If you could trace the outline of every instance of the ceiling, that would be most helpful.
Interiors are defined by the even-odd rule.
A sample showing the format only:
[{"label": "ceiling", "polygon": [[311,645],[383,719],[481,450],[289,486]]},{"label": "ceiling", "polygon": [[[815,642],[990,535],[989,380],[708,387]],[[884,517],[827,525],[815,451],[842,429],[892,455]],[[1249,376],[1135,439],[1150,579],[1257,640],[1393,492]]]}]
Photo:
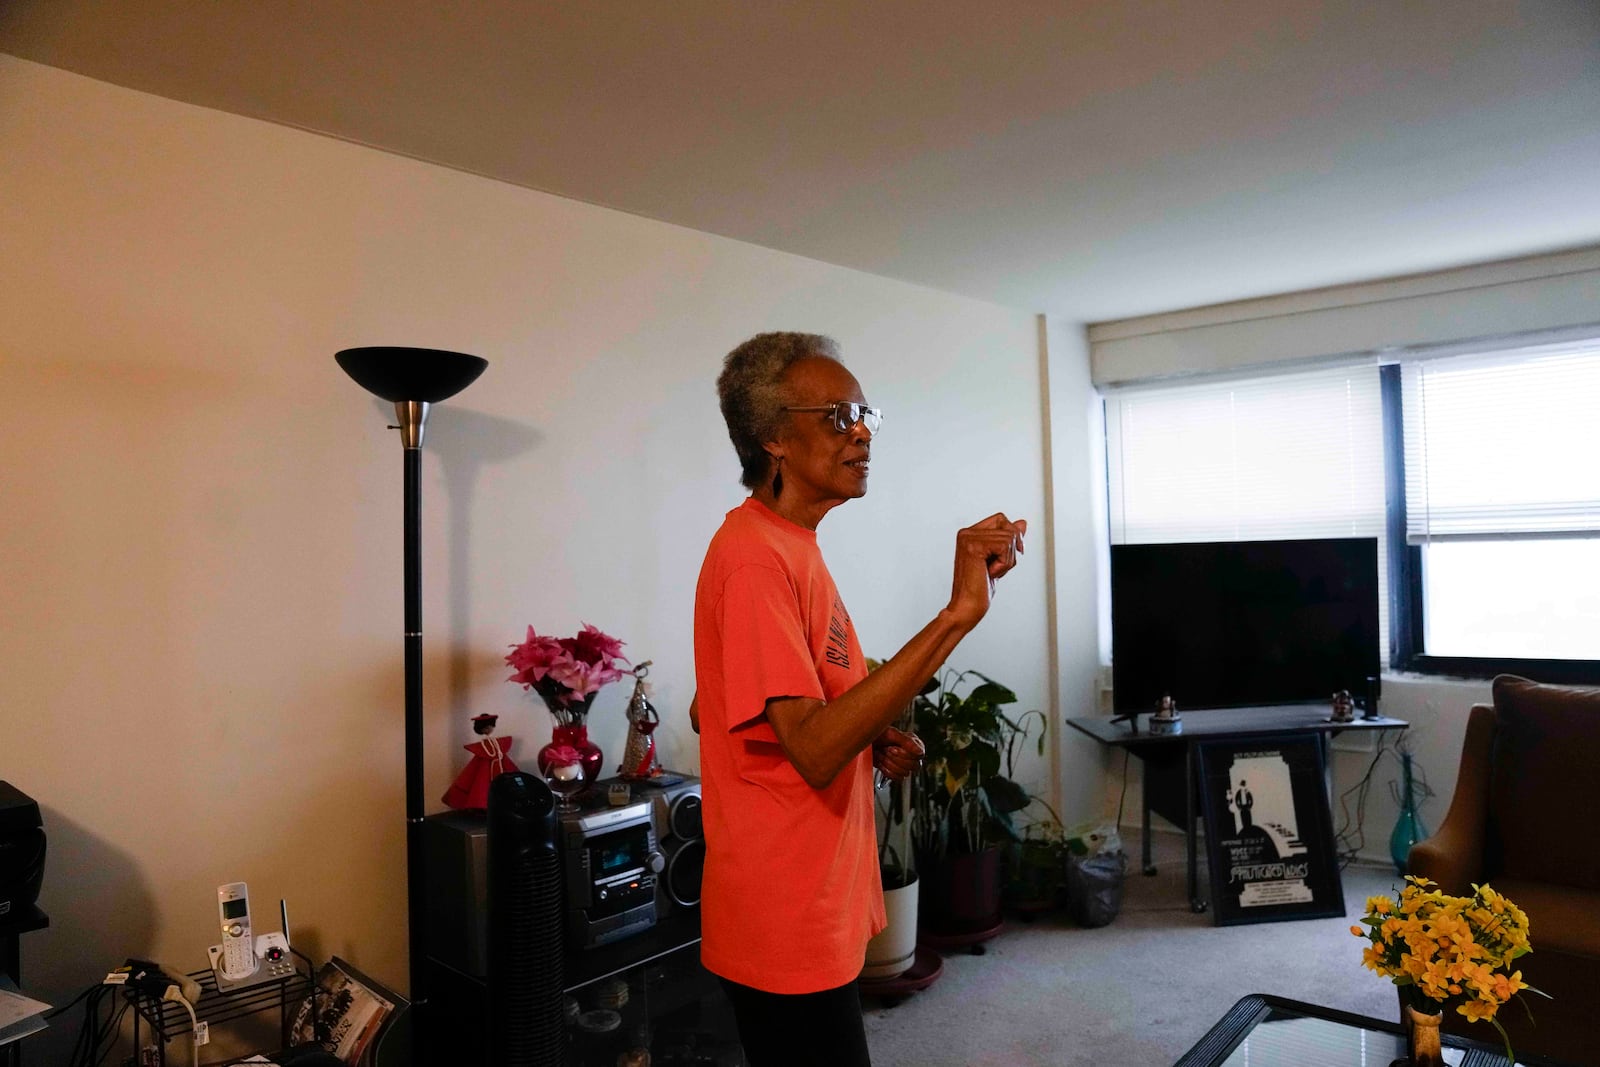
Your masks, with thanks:
[{"label": "ceiling", "polygon": [[1590,0],[988,0],[864,0],[826,3],[777,0],[382,0],[0,0],[0,50],[137,90],[334,136],[578,200],[973,297],[1092,322],[1600,243],[1600,4]]}]

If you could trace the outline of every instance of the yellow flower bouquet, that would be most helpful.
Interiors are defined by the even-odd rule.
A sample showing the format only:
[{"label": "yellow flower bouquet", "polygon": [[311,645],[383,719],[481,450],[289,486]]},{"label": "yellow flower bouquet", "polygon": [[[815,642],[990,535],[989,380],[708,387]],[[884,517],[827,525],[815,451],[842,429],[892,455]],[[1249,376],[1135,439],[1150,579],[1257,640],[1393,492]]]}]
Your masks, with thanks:
[{"label": "yellow flower bouquet", "polygon": [[1408,877],[1398,902],[1386,896],[1369,897],[1363,925],[1351,926],[1351,933],[1370,942],[1363,952],[1363,965],[1400,986],[1402,999],[1419,1013],[1436,1014],[1450,1007],[1472,1022],[1487,1021],[1496,1027],[1506,1044],[1508,1062],[1515,1063],[1508,1036],[1495,1016],[1503,1004],[1524,990],[1540,993],[1523,982],[1521,972],[1511,970],[1513,961],[1531,951],[1527,916],[1519,907],[1487,885],[1474,885],[1472,897],[1447,896],[1425,878]]}]

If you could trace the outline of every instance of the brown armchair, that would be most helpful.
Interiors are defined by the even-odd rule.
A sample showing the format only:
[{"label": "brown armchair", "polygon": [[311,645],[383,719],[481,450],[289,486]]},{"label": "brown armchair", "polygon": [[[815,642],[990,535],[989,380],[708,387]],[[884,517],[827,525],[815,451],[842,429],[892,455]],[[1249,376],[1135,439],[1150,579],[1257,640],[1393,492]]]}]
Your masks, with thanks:
[{"label": "brown armchair", "polygon": [[[1499,1014],[1518,1052],[1538,1053],[1578,1064],[1600,1064],[1596,1017],[1600,980],[1600,742],[1600,688],[1547,685],[1503,675],[1493,680],[1493,707],[1479,705],[1471,709],[1455,791],[1445,821],[1434,836],[1410,849],[1408,872],[1431,879],[1452,895],[1470,893],[1471,884],[1489,882],[1528,913],[1533,951],[1517,962],[1526,981],[1556,999],[1523,994],[1534,1018],[1513,1002]],[[1446,1029],[1483,1040],[1496,1035],[1453,1015],[1445,1020]]]}]

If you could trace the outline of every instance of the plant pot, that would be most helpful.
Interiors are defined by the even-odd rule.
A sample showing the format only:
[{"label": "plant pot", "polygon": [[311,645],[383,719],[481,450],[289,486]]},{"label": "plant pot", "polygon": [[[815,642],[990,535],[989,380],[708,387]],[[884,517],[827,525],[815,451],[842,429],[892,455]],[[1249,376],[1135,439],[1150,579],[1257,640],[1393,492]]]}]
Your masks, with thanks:
[{"label": "plant pot", "polygon": [[1001,852],[996,846],[975,853],[955,854],[941,859],[918,862],[922,889],[920,899],[920,923],[933,933],[961,933],[992,929],[1001,922]]},{"label": "plant pot", "polygon": [[906,884],[883,891],[888,926],[869,941],[861,975],[863,979],[881,981],[897,977],[911,967],[915,959],[918,925],[919,881],[913,873]]},{"label": "plant pot", "polygon": [[1061,848],[1049,842],[1030,840],[1012,844],[1005,852],[1007,874],[1002,896],[1007,907],[1026,916],[1043,914],[1060,906],[1064,895],[1064,865]]}]

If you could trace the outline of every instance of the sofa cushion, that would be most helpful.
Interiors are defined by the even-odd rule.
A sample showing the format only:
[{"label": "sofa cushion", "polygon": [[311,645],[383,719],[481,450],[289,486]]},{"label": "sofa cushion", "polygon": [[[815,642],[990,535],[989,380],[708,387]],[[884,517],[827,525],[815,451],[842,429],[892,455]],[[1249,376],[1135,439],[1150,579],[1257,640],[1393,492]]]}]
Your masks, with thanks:
[{"label": "sofa cushion", "polygon": [[1600,822],[1593,807],[1594,777],[1600,770],[1600,688],[1547,685],[1512,676],[1499,676],[1493,683],[1496,724],[1490,781],[1487,871],[1496,884],[1504,878],[1536,881],[1600,891]]},{"label": "sofa cushion", "polygon": [[1595,974],[1600,978],[1600,895],[1592,891],[1521,879],[1503,878],[1492,881],[1492,887],[1523,910],[1529,919],[1529,939],[1533,949],[1530,958],[1539,958],[1542,953],[1560,953],[1591,957],[1596,965]]}]

